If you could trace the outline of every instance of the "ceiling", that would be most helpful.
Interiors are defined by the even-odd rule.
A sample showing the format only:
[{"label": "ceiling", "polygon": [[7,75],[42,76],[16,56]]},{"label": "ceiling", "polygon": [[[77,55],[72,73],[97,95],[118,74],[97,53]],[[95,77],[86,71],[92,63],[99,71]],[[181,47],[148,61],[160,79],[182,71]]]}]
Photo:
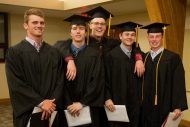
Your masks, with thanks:
[{"label": "ceiling", "polygon": [[[142,11],[146,11],[146,7],[144,1],[145,0],[114,0],[110,2],[106,2],[100,5],[109,11],[116,16],[117,15],[122,15],[122,14],[138,12]],[[63,17],[63,18],[74,13],[81,13],[87,10],[89,10],[94,7],[99,5],[92,5],[94,6],[90,6],[83,8],[85,7],[69,10],[64,11],[48,10],[44,10],[45,14],[50,17]],[[27,7],[22,6],[8,5],[4,4],[0,4],[0,11],[3,12],[8,12],[12,14],[22,14],[29,8]]]},{"label": "ceiling", "polygon": [[[146,9],[145,0],[112,0],[114,1],[104,3],[100,5],[109,11],[115,16],[122,15],[126,14],[139,12],[146,11]],[[53,10],[44,9],[46,16],[51,17],[59,17],[64,18],[75,13],[76,14],[78,14],[90,9],[99,5],[94,5],[92,6],[91,6],[79,8],[74,9],[70,10],[63,11]],[[7,12],[11,14],[23,14],[29,7],[20,6],[10,5],[0,4],[0,11],[3,12]],[[188,4],[189,6],[190,4],[190,0],[187,0]]]}]

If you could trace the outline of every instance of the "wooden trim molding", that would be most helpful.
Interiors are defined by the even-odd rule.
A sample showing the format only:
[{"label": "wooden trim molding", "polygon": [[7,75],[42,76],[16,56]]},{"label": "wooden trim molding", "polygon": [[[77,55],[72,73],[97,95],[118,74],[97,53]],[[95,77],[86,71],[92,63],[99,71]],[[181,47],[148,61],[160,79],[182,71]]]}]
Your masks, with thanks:
[{"label": "wooden trim molding", "polygon": [[[164,37],[165,43],[167,47],[166,48],[177,53],[183,58],[183,48],[184,42],[185,24],[186,12],[187,4],[187,0],[145,0],[146,5],[149,17],[151,22],[162,22],[170,24],[167,28],[166,31],[166,36]],[[179,19],[180,16],[180,21]]]},{"label": "wooden trim molding", "polygon": [[0,99],[0,104],[10,104],[11,102],[10,103],[10,98],[6,98],[4,99]]},{"label": "wooden trim molding", "polygon": [[180,125],[180,126],[185,127],[189,127],[190,123],[190,121],[185,120],[181,120]]}]

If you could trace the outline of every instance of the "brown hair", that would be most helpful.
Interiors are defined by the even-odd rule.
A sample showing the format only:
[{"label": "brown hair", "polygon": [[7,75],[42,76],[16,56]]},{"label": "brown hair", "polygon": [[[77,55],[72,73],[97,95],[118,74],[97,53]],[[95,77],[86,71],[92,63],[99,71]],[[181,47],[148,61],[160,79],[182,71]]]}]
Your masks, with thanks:
[{"label": "brown hair", "polygon": [[29,17],[31,15],[35,15],[40,17],[45,18],[44,13],[43,14],[42,10],[36,8],[32,8],[30,9],[25,11],[24,18],[24,23],[28,23]]}]

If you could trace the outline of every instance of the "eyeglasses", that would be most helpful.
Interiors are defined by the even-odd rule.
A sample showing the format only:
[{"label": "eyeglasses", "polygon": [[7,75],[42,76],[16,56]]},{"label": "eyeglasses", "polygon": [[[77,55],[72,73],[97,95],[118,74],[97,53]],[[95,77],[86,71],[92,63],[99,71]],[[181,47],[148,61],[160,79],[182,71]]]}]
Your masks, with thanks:
[{"label": "eyeglasses", "polygon": [[105,26],[107,24],[105,23],[93,22],[90,23],[95,25],[96,26],[100,26],[98,25],[102,26]]}]

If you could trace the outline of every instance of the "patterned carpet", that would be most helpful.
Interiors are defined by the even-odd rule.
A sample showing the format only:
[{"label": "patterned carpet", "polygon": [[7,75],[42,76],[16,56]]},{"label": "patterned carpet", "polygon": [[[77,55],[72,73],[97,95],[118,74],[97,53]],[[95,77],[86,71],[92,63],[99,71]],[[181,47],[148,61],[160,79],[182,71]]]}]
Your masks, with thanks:
[{"label": "patterned carpet", "polygon": [[12,116],[12,108],[10,104],[1,104],[0,107],[0,127],[13,127]]}]

